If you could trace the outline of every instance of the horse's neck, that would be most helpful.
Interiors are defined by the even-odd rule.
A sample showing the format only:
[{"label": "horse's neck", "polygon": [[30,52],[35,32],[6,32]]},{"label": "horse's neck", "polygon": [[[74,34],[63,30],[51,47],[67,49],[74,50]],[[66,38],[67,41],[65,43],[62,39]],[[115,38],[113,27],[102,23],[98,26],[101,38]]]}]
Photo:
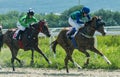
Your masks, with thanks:
[{"label": "horse's neck", "polygon": [[79,32],[85,34],[86,35],[93,36],[95,34],[95,30],[91,30],[93,29],[88,26],[86,26],[82,27],[80,30],[79,28]]},{"label": "horse's neck", "polygon": [[40,33],[34,28],[29,28],[25,30],[25,34],[33,36],[33,35],[36,36]]}]

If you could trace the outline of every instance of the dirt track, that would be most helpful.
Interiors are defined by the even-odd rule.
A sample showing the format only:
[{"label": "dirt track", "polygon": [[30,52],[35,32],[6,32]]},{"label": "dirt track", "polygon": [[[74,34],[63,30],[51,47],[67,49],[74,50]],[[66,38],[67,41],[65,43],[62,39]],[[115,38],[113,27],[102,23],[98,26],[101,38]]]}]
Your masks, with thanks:
[{"label": "dirt track", "polygon": [[65,70],[66,69],[60,70],[51,69],[41,68],[33,68],[35,69],[31,68],[16,68],[16,70],[14,73],[11,68],[3,68],[1,69],[0,70],[0,77],[120,77],[120,70],[104,70],[100,69],[96,70],[91,70],[83,69],[79,70],[75,69],[70,69],[69,71],[71,72],[67,74]]}]

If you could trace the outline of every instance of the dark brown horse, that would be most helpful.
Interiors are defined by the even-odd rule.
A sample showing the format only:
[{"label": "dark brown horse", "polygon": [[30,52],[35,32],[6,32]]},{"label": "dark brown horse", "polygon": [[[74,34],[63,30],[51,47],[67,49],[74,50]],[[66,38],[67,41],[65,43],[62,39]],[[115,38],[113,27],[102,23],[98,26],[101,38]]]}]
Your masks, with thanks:
[{"label": "dark brown horse", "polygon": [[[84,27],[80,28],[78,32],[74,38],[75,38],[77,46],[77,49],[86,55],[87,59],[88,60],[86,60],[84,65],[87,66],[89,63],[90,54],[85,50],[90,50],[98,54],[103,57],[108,64],[111,64],[111,62],[98,50],[94,47],[94,43],[95,43],[93,35],[95,34],[95,31],[97,31],[101,33],[103,35],[105,35],[104,27],[105,23],[98,17],[94,16],[96,17],[93,17],[90,21],[86,22]],[[75,65],[79,68],[81,68],[74,60],[73,62],[72,55],[75,48],[71,40],[67,38],[66,34],[68,31],[67,29],[63,29],[59,34],[56,40],[51,43],[51,47],[52,47],[54,53],[56,53],[56,47],[58,43],[65,51],[66,52],[66,56],[64,60],[65,63],[66,71],[69,72],[68,69],[68,62],[69,60]]]},{"label": "dark brown horse", "polygon": [[[34,50],[41,54],[50,65],[50,62],[47,57],[46,57],[42,51],[42,49],[41,51],[38,47],[38,35],[40,31],[42,33],[49,37],[51,36],[46,22],[44,20],[40,20],[39,22],[30,26],[30,28],[28,28],[23,32],[21,36],[21,40],[17,40],[13,39],[13,35],[15,31],[14,31],[11,29],[6,32],[6,33],[1,36],[2,38],[2,43],[6,43],[9,48],[10,48],[12,56],[11,61],[13,69],[14,72],[15,70],[14,66],[14,62],[15,58],[21,65],[21,61],[17,58],[18,50],[20,49],[24,49],[25,51],[30,50],[32,51],[32,55],[31,60],[32,58],[31,63],[35,62],[34,61],[33,57],[34,59]],[[2,46],[1,44],[0,49]]]}]

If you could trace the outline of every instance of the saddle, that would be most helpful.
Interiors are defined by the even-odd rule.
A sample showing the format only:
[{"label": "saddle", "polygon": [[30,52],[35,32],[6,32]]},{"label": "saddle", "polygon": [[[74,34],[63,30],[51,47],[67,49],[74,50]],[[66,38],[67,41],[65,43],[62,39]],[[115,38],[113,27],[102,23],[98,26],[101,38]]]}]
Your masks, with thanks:
[{"label": "saddle", "polygon": [[30,28],[26,28],[25,31],[22,31],[20,32],[18,38],[17,36],[18,39],[17,40],[20,48],[24,49],[25,51],[29,49],[30,49],[29,44],[30,43],[32,42],[30,41],[32,37],[31,33],[31,29]]},{"label": "saddle", "polygon": [[79,32],[75,30],[75,28],[70,29],[72,30],[68,30],[68,32],[66,34],[68,39],[70,39],[73,45],[77,50],[78,47],[75,39],[75,35]]},{"label": "saddle", "polygon": [[84,33],[84,30],[82,26],[81,29],[80,27],[78,31],[77,32],[75,28],[73,28],[67,31],[69,32],[66,33],[68,40],[69,38],[76,49],[78,48],[75,38],[76,34],[80,31],[82,33]]}]

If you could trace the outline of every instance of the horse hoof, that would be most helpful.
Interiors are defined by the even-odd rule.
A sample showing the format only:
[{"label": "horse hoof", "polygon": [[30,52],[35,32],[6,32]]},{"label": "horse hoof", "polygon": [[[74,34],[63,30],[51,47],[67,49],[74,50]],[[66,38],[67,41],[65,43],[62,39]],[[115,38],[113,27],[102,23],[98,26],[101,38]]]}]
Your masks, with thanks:
[{"label": "horse hoof", "polygon": [[15,68],[13,68],[13,71],[15,71]]},{"label": "horse hoof", "polygon": [[66,70],[67,73],[70,73],[68,72],[70,71]]},{"label": "horse hoof", "polygon": [[107,64],[111,65],[112,63],[111,62],[107,62]]},{"label": "horse hoof", "polygon": [[78,67],[78,69],[82,69],[82,67]]},{"label": "horse hoof", "polygon": [[85,68],[89,65],[87,64],[83,64],[85,65],[81,68]]},{"label": "horse hoof", "polygon": [[31,61],[30,63],[31,67],[34,63],[34,61]]},{"label": "horse hoof", "polygon": [[48,64],[52,64],[51,60],[50,62],[49,60]]}]

